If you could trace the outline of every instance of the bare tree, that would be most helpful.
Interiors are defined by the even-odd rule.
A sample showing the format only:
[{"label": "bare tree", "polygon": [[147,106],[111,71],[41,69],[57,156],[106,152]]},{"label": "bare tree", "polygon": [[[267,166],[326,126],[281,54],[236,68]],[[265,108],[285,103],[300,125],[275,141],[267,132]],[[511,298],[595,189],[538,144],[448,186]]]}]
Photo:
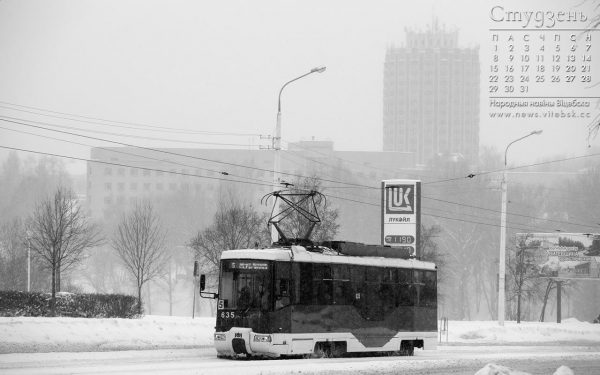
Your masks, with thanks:
[{"label": "bare tree", "polygon": [[135,280],[138,296],[138,313],[142,314],[142,288],[149,281],[159,276],[168,260],[168,256],[165,250],[165,234],[158,217],[154,211],[153,206],[148,202],[143,203],[137,202],[131,211],[123,215],[116,229],[112,242],[112,246],[117,252],[121,261],[131,276]]},{"label": "bare tree", "polygon": [[543,302],[539,320],[540,322],[544,322],[546,308],[549,297],[551,291],[556,288],[557,285],[555,280],[551,278],[547,278],[547,284],[545,290],[545,292],[543,298]]},{"label": "bare tree", "polygon": [[221,199],[218,210],[215,214],[213,224],[207,228],[197,233],[190,241],[188,245],[194,250],[197,259],[204,260],[203,264],[210,276],[216,275],[221,254],[225,250],[255,247],[259,245],[269,243],[270,239],[266,224],[267,220],[266,215],[258,212],[250,205],[244,205],[231,196],[227,199]]},{"label": "bare tree", "polygon": [[56,292],[60,290],[61,273],[82,261],[86,249],[101,244],[102,240],[98,227],[91,223],[78,204],[75,195],[70,189],[59,187],[52,197],[47,198],[37,205],[29,220],[30,242],[32,251],[36,253],[51,272],[52,288],[51,310],[55,313]]},{"label": "bare tree", "polygon": [[516,315],[517,323],[521,323],[522,307],[522,298],[524,294],[527,297],[535,294],[538,288],[539,272],[538,266],[535,262],[535,252],[540,245],[539,241],[531,241],[528,245],[526,242],[527,238],[532,236],[528,234],[519,238],[514,257],[509,258],[508,274],[511,279],[509,283],[512,287],[510,292],[512,301],[516,295],[517,303]]},{"label": "bare tree", "polygon": [[[441,226],[435,225],[429,226],[421,225],[420,236],[420,244],[422,251],[422,260],[432,262],[436,264],[438,270],[437,275],[437,284],[440,285],[445,282],[445,276],[443,272],[446,268],[445,255],[440,248],[436,240],[440,235],[442,231]],[[438,304],[444,301],[445,297],[444,293],[438,291]]]}]

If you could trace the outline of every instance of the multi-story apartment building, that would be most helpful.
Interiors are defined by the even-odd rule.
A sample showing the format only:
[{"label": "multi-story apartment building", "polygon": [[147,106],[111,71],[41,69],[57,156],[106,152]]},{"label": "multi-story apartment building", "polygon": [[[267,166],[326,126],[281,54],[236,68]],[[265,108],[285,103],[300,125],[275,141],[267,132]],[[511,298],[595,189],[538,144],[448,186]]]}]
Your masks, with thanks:
[{"label": "multi-story apartment building", "polygon": [[479,48],[459,48],[457,31],[448,32],[434,24],[430,29],[424,32],[406,30],[406,44],[400,47],[387,48],[384,66],[383,85],[383,151],[400,151],[415,152],[417,164],[429,165],[436,157],[464,158],[469,162],[475,162],[478,154],[479,138],[480,77]]}]

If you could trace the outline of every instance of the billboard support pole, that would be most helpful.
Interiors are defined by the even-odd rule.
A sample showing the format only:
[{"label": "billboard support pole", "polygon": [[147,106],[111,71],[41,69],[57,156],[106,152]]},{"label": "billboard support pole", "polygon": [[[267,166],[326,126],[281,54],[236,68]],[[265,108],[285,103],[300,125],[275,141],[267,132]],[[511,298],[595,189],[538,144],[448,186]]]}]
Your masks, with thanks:
[{"label": "billboard support pole", "polygon": [[557,323],[561,323],[561,297],[562,281],[560,280],[556,280],[557,288]]}]

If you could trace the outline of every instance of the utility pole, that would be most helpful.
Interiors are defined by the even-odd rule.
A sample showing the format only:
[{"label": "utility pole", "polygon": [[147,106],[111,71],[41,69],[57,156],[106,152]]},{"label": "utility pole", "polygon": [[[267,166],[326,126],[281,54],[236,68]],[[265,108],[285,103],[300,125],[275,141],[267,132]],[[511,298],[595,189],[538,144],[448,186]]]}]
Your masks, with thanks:
[{"label": "utility pole", "polygon": [[557,323],[561,323],[561,317],[562,313],[561,309],[562,303],[561,298],[562,280],[554,280],[556,281],[557,289]]},{"label": "utility pole", "polygon": [[193,280],[193,302],[192,319],[196,318],[195,317],[196,297],[196,287],[198,283],[199,271],[199,263],[198,261],[194,261]]}]

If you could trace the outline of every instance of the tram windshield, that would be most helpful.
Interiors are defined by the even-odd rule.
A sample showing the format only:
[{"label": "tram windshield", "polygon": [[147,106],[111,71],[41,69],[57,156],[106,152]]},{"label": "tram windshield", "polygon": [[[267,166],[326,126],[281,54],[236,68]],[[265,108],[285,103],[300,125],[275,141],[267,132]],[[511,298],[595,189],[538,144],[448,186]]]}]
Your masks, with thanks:
[{"label": "tram windshield", "polygon": [[221,275],[219,295],[221,308],[242,310],[255,309],[268,310],[270,305],[272,290],[271,280],[272,268],[272,262],[256,260],[223,260],[221,266]]}]

